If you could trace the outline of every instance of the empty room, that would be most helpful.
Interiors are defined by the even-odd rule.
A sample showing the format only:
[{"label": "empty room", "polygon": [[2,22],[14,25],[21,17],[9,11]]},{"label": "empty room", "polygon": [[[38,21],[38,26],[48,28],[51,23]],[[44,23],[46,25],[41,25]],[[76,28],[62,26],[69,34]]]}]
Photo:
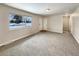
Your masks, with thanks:
[{"label": "empty room", "polygon": [[0,3],[0,56],[79,56],[79,3]]}]

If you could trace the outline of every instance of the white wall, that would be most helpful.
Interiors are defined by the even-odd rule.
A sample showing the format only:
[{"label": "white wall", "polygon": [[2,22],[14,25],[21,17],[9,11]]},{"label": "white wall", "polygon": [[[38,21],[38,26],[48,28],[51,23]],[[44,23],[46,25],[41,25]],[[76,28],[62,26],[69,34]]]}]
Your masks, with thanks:
[{"label": "white wall", "polygon": [[71,33],[78,43],[79,43],[79,8],[78,8],[71,14],[70,21],[70,27]]},{"label": "white wall", "polygon": [[79,16],[71,16],[71,32],[73,36],[79,44]]},{"label": "white wall", "polygon": [[[39,18],[41,18],[41,16],[36,15],[25,12],[20,10],[16,9],[6,6],[0,5],[0,45],[6,44],[16,40],[30,35],[36,33],[40,31],[39,24]],[[9,18],[8,20],[9,13],[13,13],[21,15],[32,16],[32,27],[30,28],[22,28],[14,30],[9,30]]]},{"label": "white wall", "polygon": [[48,31],[54,32],[63,33],[63,19],[62,15],[55,15],[53,16],[54,15],[48,17],[48,22],[47,20],[48,24]]}]

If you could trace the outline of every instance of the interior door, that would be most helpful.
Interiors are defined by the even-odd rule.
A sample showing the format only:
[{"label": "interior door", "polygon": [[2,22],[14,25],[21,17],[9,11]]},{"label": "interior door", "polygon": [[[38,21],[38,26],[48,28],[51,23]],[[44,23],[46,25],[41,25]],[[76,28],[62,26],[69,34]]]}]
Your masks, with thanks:
[{"label": "interior door", "polygon": [[43,25],[43,20],[41,16],[39,19],[39,30],[42,30],[43,28],[42,29]]},{"label": "interior door", "polygon": [[43,30],[46,30],[47,32],[47,20],[46,16],[43,20]]}]

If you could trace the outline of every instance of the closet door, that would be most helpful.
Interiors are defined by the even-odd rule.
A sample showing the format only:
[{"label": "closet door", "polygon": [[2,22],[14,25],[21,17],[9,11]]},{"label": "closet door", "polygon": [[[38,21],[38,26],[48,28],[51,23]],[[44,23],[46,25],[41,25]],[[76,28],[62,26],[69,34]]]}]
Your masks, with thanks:
[{"label": "closet door", "polygon": [[43,28],[43,18],[41,16],[39,19],[39,30],[42,30]]},{"label": "closet door", "polygon": [[43,30],[46,30],[47,32],[47,18],[44,18],[43,21]]}]

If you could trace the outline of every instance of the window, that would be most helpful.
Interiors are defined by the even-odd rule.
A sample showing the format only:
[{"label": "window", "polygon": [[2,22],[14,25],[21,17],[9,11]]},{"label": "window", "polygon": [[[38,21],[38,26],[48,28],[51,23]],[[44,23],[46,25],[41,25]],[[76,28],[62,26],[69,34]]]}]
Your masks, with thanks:
[{"label": "window", "polygon": [[32,25],[32,17],[28,16],[26,20],[26,27],[31,27]]},{"label": "window", "polygon": [[18,28],[28,27],[28,28],[32,26],[32,17],[30,16],[23,16],[15,14],[9,14],[9,29],[12,30]]}]

